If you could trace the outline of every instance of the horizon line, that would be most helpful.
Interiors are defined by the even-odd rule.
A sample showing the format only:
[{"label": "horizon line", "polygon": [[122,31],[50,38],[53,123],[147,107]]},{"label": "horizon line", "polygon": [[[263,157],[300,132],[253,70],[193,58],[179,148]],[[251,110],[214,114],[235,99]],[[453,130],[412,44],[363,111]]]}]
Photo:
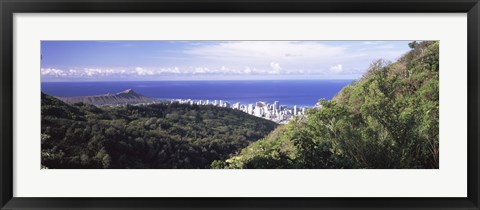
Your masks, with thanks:
[{"label": "horizon line", "polygon": [[198,80],[181,80],[183,79],[175,80],[113,80],[115,81],[109,80],[99,80],[77,81],[41,81],[41,83],[73,83],[94,82],[172,82],[199,81],[197,82],[206,81],[323,81],[327,80],[332,81],[352,81],[357,80],[360,78],[356,79],[339,78],[335,79],[226,79]]}]

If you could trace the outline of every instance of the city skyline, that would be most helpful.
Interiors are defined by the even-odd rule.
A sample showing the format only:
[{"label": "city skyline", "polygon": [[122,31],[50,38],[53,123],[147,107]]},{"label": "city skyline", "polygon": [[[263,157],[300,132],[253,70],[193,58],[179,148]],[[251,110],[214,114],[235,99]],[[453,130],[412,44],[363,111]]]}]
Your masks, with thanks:
[{"label": "city skyline", "polygon": [[338,79],[357,80],[374,60],[382,59],[390,61],[394,61],[409,50],[407,41],[41,41],[41,72],[42,82],[62,81],[67,82],[94,81],[147,81],[170,80],[273,80]]},{"label": "city skyline", "polygon": [[282,105],[281,102],[276,100],[272,103],[264,101],[258,101],[254,103],[249,103],[243,104],[240,102],[230,103],[230,101],[213,99],[215,100],[203,100],[181,99],[169,99],[170,103],[176,103],[192,105],[203,106],[211,105],[214,106],[232,109],[239,110],[248,114],[251,115],[262,118],[281,124],[286,124],[297,116],[302,116],[306,114],[306,110],[310,108],[321,108],[322,106],[318,103],[313,106],[299,106],[295,105],[291,106]]}]

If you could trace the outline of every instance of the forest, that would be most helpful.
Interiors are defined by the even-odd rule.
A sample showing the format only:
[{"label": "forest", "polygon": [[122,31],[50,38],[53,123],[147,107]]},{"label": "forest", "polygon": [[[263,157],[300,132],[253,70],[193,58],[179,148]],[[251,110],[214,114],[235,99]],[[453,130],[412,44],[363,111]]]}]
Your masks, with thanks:
[{"label": "forest", "polygon": [[320,107],[309,109],[307,114],[296,118],[284,126],[231,109],[209,106],[186,105],[175,103],[144,105],[131,105],[112,107],[98,107],[81,103],[69,105],[51,96],[42,93],[42,130],[41,139],[43,168],[166,168],[179,169],[183,168],[248,169],[439,169],[439,41],[434,41],[410,42],[410,51],[394,62],[380,60],[373,62],[364,75],[344,88],[331,100],[319,99]]},{"label": "forest", "polygon": [[225,159],[251,143],[265,136],[278,125],[274,122],[252,116],[237,110],[211,106],[186,105],[177,103],[142,105],[136,106],[132,105],[111,107],[98,107],[81,103],[69,105],[51,96],[42,93],[41,113],[42,117],[41,153],[42,167],[51,169],[60,168],[64,169],[85,168],[148,169],[175,168],[210,168],[212,161]]},{"label": "forest", "polygon": [[373,63],[362,78],[345,87],[330,101],[320,99],[321,109],[311,109],[306,117],[298,118],[286,125],[279,127],[266,137],[249,145],[238,154],[224,161],[216,161],[211,164],[213,168],[240,168],[245,169],[262,168],[333,169],[401,169],[405,168],[414,169],[439,169],[439,41],[425,41],[423,42],[412,42],[408,45],[412,50],[393,63],[380,60]]}]

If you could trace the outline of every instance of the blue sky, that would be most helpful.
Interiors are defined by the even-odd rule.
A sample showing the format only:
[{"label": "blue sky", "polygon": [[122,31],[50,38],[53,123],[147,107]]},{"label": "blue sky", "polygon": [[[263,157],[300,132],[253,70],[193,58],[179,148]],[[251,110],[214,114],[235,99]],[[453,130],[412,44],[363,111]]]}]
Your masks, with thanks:
[{"label": "blue sky", "polygon": [[144,81],[167,80],[241,80],[294,79],[356,79],[360,77],[374,60],[381,59],[394,61],[409,50],[408,45],[409,41],[41,41],[41,73],[43,82],[54,81]]}]

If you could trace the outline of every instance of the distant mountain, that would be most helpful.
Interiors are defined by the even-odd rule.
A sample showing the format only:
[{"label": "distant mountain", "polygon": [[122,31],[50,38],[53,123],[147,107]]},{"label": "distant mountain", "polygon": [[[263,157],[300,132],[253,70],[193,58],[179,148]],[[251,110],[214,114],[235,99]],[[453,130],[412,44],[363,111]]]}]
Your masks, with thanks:
[{"label": "distant mountain", "polygon": [[81,103],[89,104],[97,106],[114,105],[136,104],[145,103],[151,103],[158,102],[159,100],[152,98],[147,97],[142,95],[135,92],[131,89],[130,89],[114,94],[109,94],[111,93],[100,95],[89,96],[67,97],[56,97],[66,103],[70,104]]}]

